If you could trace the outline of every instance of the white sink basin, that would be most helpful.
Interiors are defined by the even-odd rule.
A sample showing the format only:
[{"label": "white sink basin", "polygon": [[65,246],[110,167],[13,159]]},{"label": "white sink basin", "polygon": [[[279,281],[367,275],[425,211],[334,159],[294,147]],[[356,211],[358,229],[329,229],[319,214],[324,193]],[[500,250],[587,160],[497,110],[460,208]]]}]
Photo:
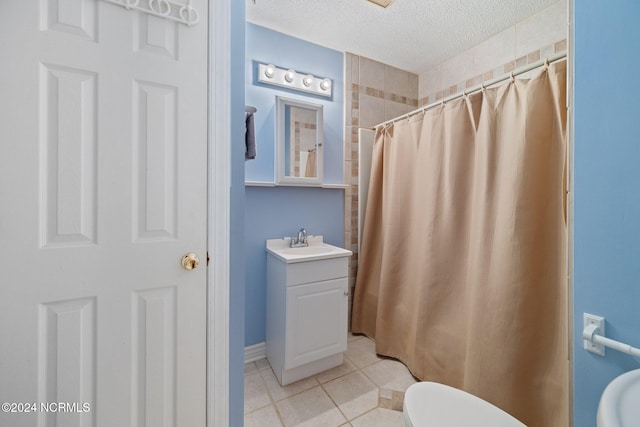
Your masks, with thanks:
[{"label": "white sink basin", "polygon": [[640,425],[640,368],[621,375],[614,379],[606,388],[601,397],[598,409],[597,418],[597,427],[634,427]]},{"label": "white sink basin", "polygon": [[309,256],[330,254],[336,250],[342,248],[337,248],[331,245],[325,244],[316,245],[303,247],[291,248],[291,247],[280,250],[280,253],[291,256]]},{"label": "white sink basin", "polygon": [[267,251],[284,261],[288,263],[292,263],[348,256],[352,255],[351,251],[325,243],[322,236],[308,236],[309,246],[297,247],[290,247],[290,238],[278,239],[271,239],[267,240]]}]

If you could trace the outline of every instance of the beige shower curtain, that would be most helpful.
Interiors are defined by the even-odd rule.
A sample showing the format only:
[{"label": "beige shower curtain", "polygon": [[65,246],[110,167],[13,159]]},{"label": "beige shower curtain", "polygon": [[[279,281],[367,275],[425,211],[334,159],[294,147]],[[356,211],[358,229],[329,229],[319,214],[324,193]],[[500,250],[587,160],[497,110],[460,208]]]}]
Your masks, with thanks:
[{"label": "beige shower curtain", "polygon": [[568,425],[568,356],[566,274],[566,106],[566,60],[551,66],[530,80],[519,80],[455,100],[377,131],[352,316],[352,330],[375,338],[377,352],[403,361],[417,378],[448,384],[478,396],[507,411],[531,427],[564,427]]}]

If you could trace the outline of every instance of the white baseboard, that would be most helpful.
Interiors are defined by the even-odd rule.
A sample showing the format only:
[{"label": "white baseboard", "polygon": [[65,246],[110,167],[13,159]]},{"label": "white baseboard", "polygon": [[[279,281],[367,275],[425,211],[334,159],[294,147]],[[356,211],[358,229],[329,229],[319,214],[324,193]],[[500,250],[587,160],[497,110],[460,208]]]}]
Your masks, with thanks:
[{"label": "white baseboard", "polygon": [[255,361],[266,358],[266,342],[255,344],[244,348],[244,359],[245,363],[247,363]]}]

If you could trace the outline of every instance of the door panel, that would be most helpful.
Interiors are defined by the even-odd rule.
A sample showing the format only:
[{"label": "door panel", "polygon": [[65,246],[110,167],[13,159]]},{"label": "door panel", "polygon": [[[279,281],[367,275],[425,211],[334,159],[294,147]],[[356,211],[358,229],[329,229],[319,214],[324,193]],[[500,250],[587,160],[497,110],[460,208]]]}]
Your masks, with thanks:
[{"label": "door panel", "polygon": [[[83,298],[74,300],[39,305],[39,357],[38,364],[41,371],[38,382],[39,395],[37,401],[42,402],[95,402],[96,365],[96,298]],[[95,425],[95,412],[82,412],[75,416],[69,413],[43,413],[41,419],[45,421],[45,425],[55,425],[56,419],[59,425]]]},{"label": "door panel", "polygon": [[97,202],[96,192],[97,176],[96,150],[97,144],[98,76],[96,72],[46,64],[40,64],[40,105],[41,109],[40,130],[40,226],[42,247],[62,247],[92,245],[96,243],[97,232],[96,228]]},{"label": "door panel", "polygon": [[134,84],[134,100],[133,115],[135,120],[133,172],[134,186],[134,241],[175,240],[177,229],[177,151],[178,147],[177,132],[177,111],[178,87],[137,81]]},{"label": "door panel", "polygon": [[176,287],[157,289],[135,292],[133,298],[133,337],[132,344],[133,352],[132,395],[134,425],[163,425],[163,420],[173,420],[175,416],[176,388],[176,322],[177,318],[176,307]]},{"label": "door panel", "polygon": [[[206,411],[206,234],[207,218],[207,19],[191,27],[135,12],[101,0],[0,1],[0,53],[6,66],[0,67],[0,273],[0,402],[68,403],[70,410],[0,413],[0,426],[205,426]],[[198,269],[186,272],[179,263],[186,252],[196,252],[203,261]],[[201,17],[207,16],[207,1],[192,0]]]},{"label": "door panel", "polygon": [[80,38],[84,38],[88,40],[95,41],[97,36],[98,10],[98,5],[96,1],[88,0],[41,0],[40,19],[41,24],[39,28],[43,31],[55,31],[62,32]]}]

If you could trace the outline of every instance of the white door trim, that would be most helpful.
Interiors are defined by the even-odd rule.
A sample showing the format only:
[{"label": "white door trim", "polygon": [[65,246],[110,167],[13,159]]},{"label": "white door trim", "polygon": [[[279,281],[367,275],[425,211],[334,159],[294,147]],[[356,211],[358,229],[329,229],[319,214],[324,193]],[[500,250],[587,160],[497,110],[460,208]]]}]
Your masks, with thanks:
[{"label": "white door trim", "polygon": [[209,0],[209,19],[208,123],[208,161],[209,167],[208,216],[208,252],[211,259],[208,270],[207,371],[207,427],[224,427],[229,425],[229,287],[230,283],[229,264],[230,222],[230,55],[230,0]]}]

